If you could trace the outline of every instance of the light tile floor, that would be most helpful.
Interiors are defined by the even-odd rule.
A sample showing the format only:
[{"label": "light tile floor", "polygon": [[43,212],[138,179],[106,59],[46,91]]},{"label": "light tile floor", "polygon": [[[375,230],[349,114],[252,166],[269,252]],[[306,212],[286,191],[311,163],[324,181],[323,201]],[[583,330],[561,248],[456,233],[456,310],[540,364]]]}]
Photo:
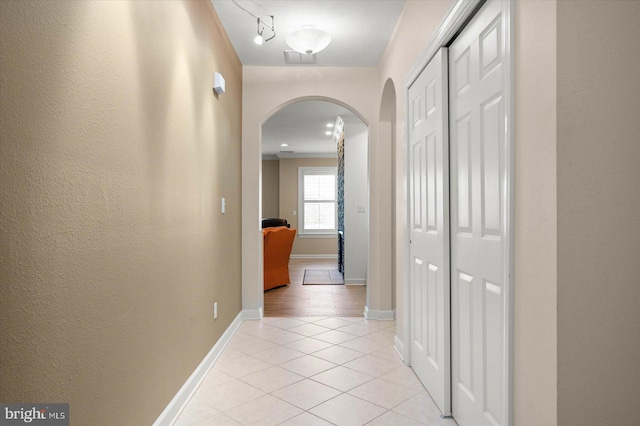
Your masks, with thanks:
[{"label": "light tile floor", "polygon": [[395,333],[395,321],[369,321],[363,318],[339,318],[305,317],[295,318],[267,317],[260,321],[245,321],[176,420],[173,426],[210,425],[243,425],[247,426],[272,425],[310,426],[321,425],[355,426],[362,425],[395,426],[426,425],[456,425],[454,420],[440,418],[439,410],[411,369],[405,366],[392,346]]}]

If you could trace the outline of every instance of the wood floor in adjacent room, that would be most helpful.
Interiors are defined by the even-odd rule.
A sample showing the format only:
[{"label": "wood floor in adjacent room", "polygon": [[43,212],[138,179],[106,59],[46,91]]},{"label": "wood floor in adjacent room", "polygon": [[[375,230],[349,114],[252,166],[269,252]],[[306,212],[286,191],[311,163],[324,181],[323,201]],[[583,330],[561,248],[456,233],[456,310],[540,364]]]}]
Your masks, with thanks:
[{"label": "wood floor in adjacent room", "polygon": [[337,268],[337,259],[290,259],[289,266],[291,284],[286,286],[266,291],[264,295],[264,316],[269,317],[286,317],[290,316],[301,317],[359,317],[363,315],[366,299],[366,285],[303,285],[304,272],[306,268],[323,269],[330,269]]}]

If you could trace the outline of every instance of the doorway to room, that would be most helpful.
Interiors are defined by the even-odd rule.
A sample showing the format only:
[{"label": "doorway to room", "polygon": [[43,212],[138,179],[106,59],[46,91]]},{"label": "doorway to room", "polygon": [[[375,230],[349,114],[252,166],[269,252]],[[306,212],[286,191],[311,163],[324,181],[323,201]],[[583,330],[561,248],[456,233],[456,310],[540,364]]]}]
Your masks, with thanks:
[{"label": "doorway to room", "polygon": [[[289,260],[289,285],[266,290],[264,294],[264,316],[363,316],[367,298],[367,285],[369,220],[368,167],[368,128],[361,118],[348,108],[332,101],[321,99],[306,99],[283,105],[262,124],[261,135],[262,168],[261,181],[262,219],[275,218],[287,221],[287,225],[296,232]],[[264,251],[270,247],[265,243]]]}]

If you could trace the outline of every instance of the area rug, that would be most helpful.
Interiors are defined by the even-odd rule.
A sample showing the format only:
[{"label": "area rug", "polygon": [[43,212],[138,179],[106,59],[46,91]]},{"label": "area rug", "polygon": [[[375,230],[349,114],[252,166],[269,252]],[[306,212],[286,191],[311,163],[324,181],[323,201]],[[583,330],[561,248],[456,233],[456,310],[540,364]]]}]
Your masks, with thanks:
[{"label": "area rug", "polygon": [[344,284],[343,275],[336,269],[305,269],[304,277],[303,281],[303,285],[340,285]]}]

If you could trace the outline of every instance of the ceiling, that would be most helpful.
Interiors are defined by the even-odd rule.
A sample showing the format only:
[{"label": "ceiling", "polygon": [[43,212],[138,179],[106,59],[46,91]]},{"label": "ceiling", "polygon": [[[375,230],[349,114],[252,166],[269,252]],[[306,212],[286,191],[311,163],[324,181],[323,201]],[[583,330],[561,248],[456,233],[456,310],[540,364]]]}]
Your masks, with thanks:
[{"label": "ceiling", "polygon": [[270,19],[267,15],[273,15],[276,37],[260,46],[255,44],[253,40],[257,33],[257,20],[239,7],[231,0],[211,0],[218,15],[242,64],[248,66],[286,66],[284,50],[290,50],[285,41],[288,34],[304,25],[313,25],[328,32],[333,39],[328,47],[316,55],[316,66],[376,66],[391,36],[406,0],[285,0],[236,0],[237,4],[270,23]]},{"label": "ceiling", "polygon": [[[319,66],[352,67],[377,66],[395,27],[406,0],[235,0],[211,0],[218,15],[243,66]],[[262,148],[263,158],[294,157],[324,157],[336,155],[336,147],[330,135],[326,135],[326,123],[334,123],[339,114],[346,122],[357,118],[344,107],[324,101],[305,101],[284,108],[266,122],[262,130]],[[287,34],[309,24],[326,31],[332,36],[331,44],[312,58],[315,65],[290,65],[285,62],[285,50],[290,50],[285,41]],[[238,5],[270,23],[269,15],[273,15],[276,37],[260,46],[253,41],[257,33],[257,20]],[[280,147],[281,143],[287,143],[289,147]],[[265,39],[269,30],[264,31]]]},{"label": "ceiling", "polygon": [[[337,147],[332,138],[333,128],[326,125],[329,124],[334,125],[337,116],[341,116],[346,122],[357,118],[353,113],[339,105],[324,101],[302,101],[295,104],[287,106],[271,117],[262,127],[262,148],[263,158],[322,157],[335,157]],[[283,142],[288,147],[282,147]]]}]

